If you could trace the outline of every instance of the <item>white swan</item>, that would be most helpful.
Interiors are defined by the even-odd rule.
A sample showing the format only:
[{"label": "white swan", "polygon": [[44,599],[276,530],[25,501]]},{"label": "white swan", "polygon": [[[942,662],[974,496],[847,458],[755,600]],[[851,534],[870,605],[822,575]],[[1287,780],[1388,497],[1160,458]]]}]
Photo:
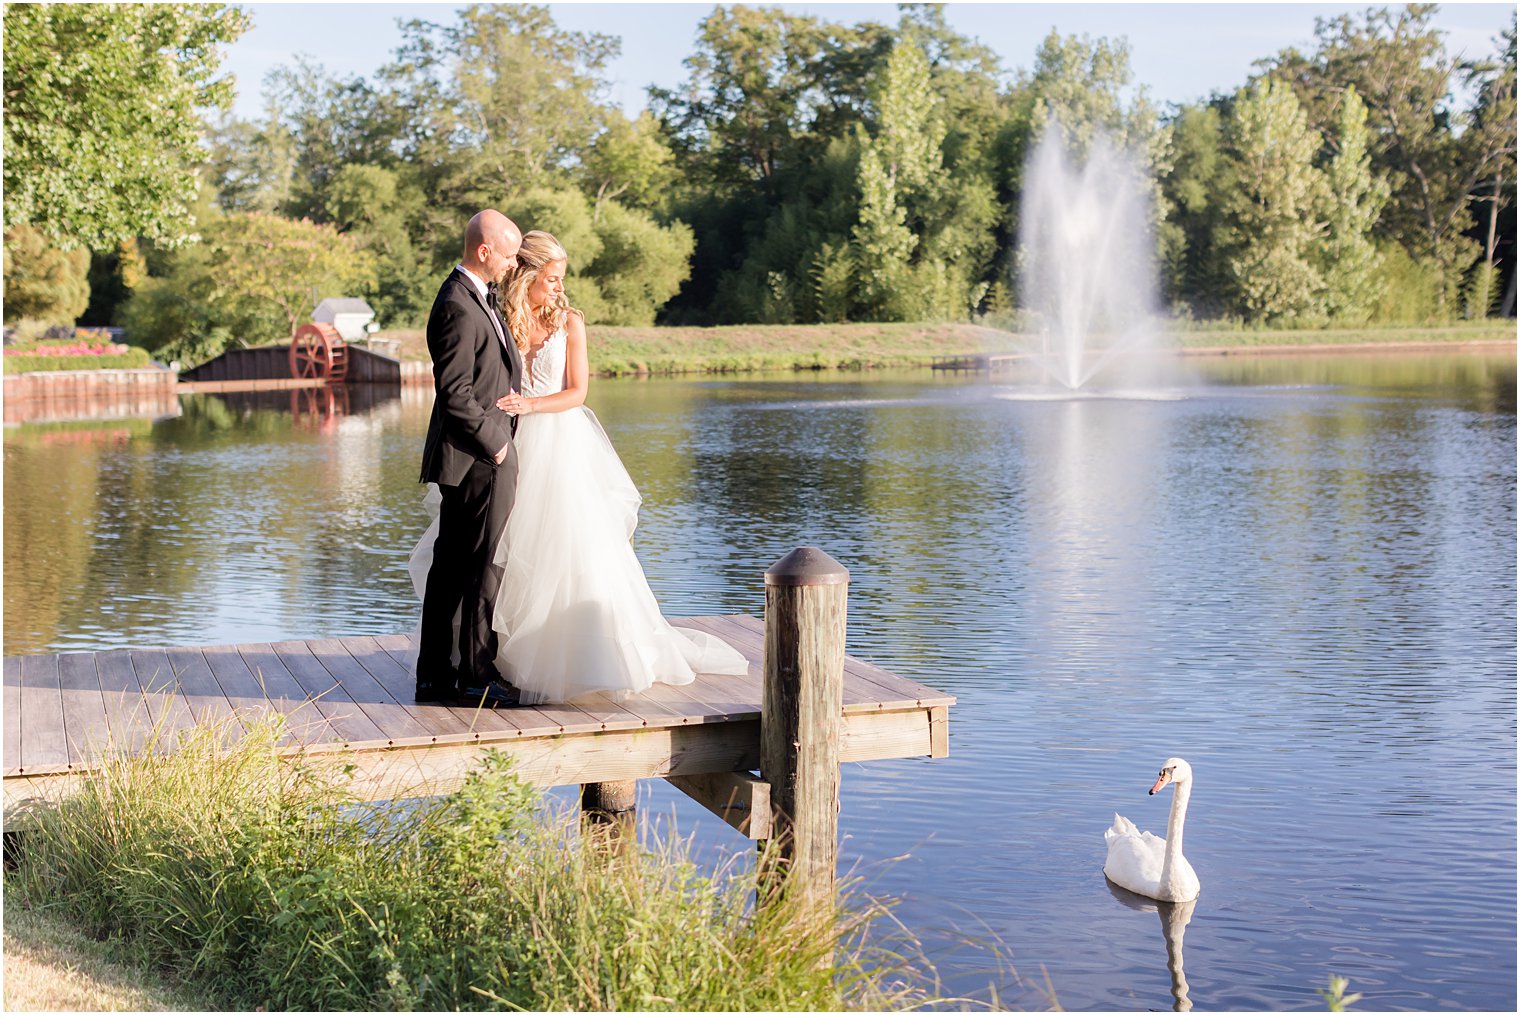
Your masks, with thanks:
[{"label": "white swan", "polygon": [[1156,900],[1170,902],[1188,902],[1197,899],[1201,887],[1198,877],[1182,853],[1183,826],[1192,784],[1192,771],[1188,763],[1179,758],[1169,758],[1164,763],[1157,780],[1149,792],[1154,795],[1170,782],[1175,786],[1165,840],[1141,831],[1127,819],[1115,813],[1113,826],[1104,833],[1108,849],[1104,872],[1111,881],[1130,891]]}]

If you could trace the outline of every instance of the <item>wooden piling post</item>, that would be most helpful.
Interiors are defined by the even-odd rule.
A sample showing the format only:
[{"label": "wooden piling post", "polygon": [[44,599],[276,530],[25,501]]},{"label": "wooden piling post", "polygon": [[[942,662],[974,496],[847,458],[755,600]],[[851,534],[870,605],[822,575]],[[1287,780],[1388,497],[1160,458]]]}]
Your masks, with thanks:
[{"label": "wooden piling post", "polygon": [[583,828],[606,839],[608,844],[620,853],[632,848],[637,843],[637,779],[583,784],[581,798]]},{"label": "wooden piling post", "polygon": [[840,741],[849,570],[815,546],[793,550],[766,571],[765,641],[761,723],[761,776],[771,787],[775,850],[767,855],[776,869],[761,871],[762,883],[775,888],[780,879],[810,899],[821,900],[832,895],[837,857],[840,770]]}]

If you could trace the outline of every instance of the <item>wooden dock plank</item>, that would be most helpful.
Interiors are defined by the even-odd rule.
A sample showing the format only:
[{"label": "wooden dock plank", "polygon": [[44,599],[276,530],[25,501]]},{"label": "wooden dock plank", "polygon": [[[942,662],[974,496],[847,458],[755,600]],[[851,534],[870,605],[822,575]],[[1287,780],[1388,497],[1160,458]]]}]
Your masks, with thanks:
[{"label": "wooden dock plank", "polygon": [[235,710],[255,709],[264,710],[275,708],[274,703],[268,698],[263,681],[255,674],[242,657],[236,645],[216,645],[200,648],[200,653],[229,704]]},{"label": "wooden dock plank", "polygon": [[21,727],[22,723],[21,702],[21,657],[4,657],[3,662],[3,685],[4,689],[3,706],[3,768],[5,772],[19,771],[21,767]]},{"label": "wooden dock plank", "polygon": [[763,644],[751,644],[748,639],[741,639],[732,632],[710,622],[716,618],[689,617],[672,619],[673,626],[684,627],[718,637],[743,654],[750,665],[745,675],[698,674],[692,683],[672,686],[672,691],[698,703],[710,721],[724,722],[758,717],[763,693]]},{"label": "wooden dock plank", "polygon": [[94,653],[67,653],[59,656],[59,674],[65,734],[68,745],[70,767],[76,769],[96,768],[102,753],[110,747],[110,732]]},{"label": "wooden dock plank", "polygon": [[658,682],[645,691],[624,701],[623,706],[644,719],[646,725],[657,726],[681,725],[711,721],[715,718],[704,705],[681,692],[678,687]]},{"label": "wooden dock plank", "polygon": [[274,688],[262,668],[257,670],[243,656],[239,645],[219,645],[203,648],[201,653],[231,707],[238,712],[246,725],[251,713],[281,716],[284,726],[278,743],[306,743],[315,714],[297,683],[287,672],[275,666],[272,673]]},{"label": "wooden dock plank", "polygon": [[164,651],[177,683],[199,726],[227,723],[237,730],[246,730],[244,724],[236,715],[234,705],[225,694],[200,649],[172,648]]},{"label": "wooden dock plank", "polygon": [[[272,645],[265,643],[237,645],[239,655],[264,686],[266,695],[272,702],[295,703],[285,714],[288,726],[287,735],[291,742],[306,745],[339,743],[379,734],[371,722],[355,723],[351,720],[356,708],[333,703],[319,693],[313,695],[282,661]],[[319,681],[324,690],[330,686]]]},{"label": "wooden dock plank", "polygon": [[[846,656],[846,708],[866,702],[878,708],[893,708],[911,705],[924,707],[954,704],[954,697],[922,684],[901,677],[873,664],[852,656]],[[732,615],[716,619],[748,632],[758,639],[763,651],[764,623],[760,618],[744,615]]]},{"label": "wooden dock plank", "polygon": [[[764,631],[763,622],[753,625],[744,622],[747,618],[736,616],[703,618],[711,630],[754,658],[763,659],[764,645]],[[847,656],[842,692],[843,706],[845,712],[858,710],[864,707],[880,707],[880,689],[868,682],[863,683],[852,670]],[[898,693],[892,695],[894,706],[910,701]],[[759,683],[763,683],[763,675],[753,678]]]},{"label": "wooden dock plank", "polygon": [[387,739],[386,735],[363,711],[315,657],[304,641],[281,641],[268,645],[275,659],[287,670],[309,697],[322,702],[321,713],[326,721],[325,727],[330,739],[341,742],[346,746],[357,743],[383,741]]},{"label": "wooden dock plank", "polygon": [[722,623],[723,618],[704,617],[700,618],[683,618],[683,625],[720,638],[745,655],[751,665],[745,675],[722,675],[698,674],[693,684],[683,685],[682,689],[730,718],[758,716],[763,698],[763,639],[755,640],[746,632]]},{"label": "wooden dock plank", "polygon": [[273,650],[267,643],[228,645],[231,650],[235,651],[260,688],[261,692],[270,705],[289,717],[314,710],[311,699],[299,682],[279,661]]},{"label": "wooden dock plank", "polygon": [[418,720],[362,665],[348,651],[338,639],[318,639],[305,642],[313,656],[381,731],[389,746],[410,746],[436,742],[436,738],[428,726]]},{"label": "wooden dock plank", "polygon": [[[484,709],[434,703],[424,707],[431,712],[447,713],[462,722],[473,738],[492,739],[524,735],[523,723],[513,718],[514,709]],[[408,683],[402,693],[410,694],[415,691],[415,661],[417,654],[417,639],[415,635],[395,635],[391,636],[376,636],[375,641],[406,673]]]},{"label": "wooden dock plank", "polygon": [[52,654],[40,656],[24,656],[21,662],[21,710],[22,717],[20,770],[27,773],[63,772],[69,770],[69,758],[61,697],[58,655]]},{"label": "wooden dock plank", "polygon": [[[594,715],[574,704],[554,703],[503,709],[484,708],[463,703],[455,707],[472,716],[472,722],[482,729],[494,719],[503,725],[512,724],[525,736],[561,735],[572,733],[597,732],[607,728],[621,728],[639,725],[637,718],[628,713],[620,718],[621,726],[609,727],[602,715]],[[408,636],[406,654],[414,662],[417,650],[416,635]]]},{"label": "wooden dock plank", "polygon": [[175,742],[179,734],[194,727],[197,721],[196,715],[179,683],[177,670],[166,651],[159,649],[147,650],[134,650],[129,653],[130,663],[157,729],[161,750]]},{"label": "wooden dock plank", "polygon": [[600,732],[603,726],[599,719],[576,706],[568,703],[546,703],[532,706],[521,706],[509,710],[515,719],[523,724],[525,735],[536,736]]},{"label": "wooden dock plank", "polygon": [[598,724],[597,730],[634,729],[649,725],[647,720],[624,703],[619,703],[606,693],[599,693],[576,700],[575,706]]},{"label": "wooden dock plank", "polygon": [[409,710],[412,716],[428,730],[433,742],[467,741],[478,738],[478,734],[451,708],[417,704],[411,700],[415,689],[415,674],[384,649],[375,636],[341,638],[340,643],[359,664],[397,701],[403,704],[411,703]]},{"label": "wooden dock plank", "polygon": [[[156,720],[137,676],[128,650],[121,649],[97,653],[95,659],[106,716],[113,742],[118,748],[130,752],[140,751],[146,744]],[[189,722],[189,710],[179,698],[174,699],[184,712],[185,721]]]}]

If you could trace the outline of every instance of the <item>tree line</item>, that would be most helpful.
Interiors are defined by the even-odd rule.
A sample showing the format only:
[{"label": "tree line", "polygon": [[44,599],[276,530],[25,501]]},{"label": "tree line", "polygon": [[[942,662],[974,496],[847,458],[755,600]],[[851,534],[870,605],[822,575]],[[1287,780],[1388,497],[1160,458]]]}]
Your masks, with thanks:
[{"label": "tree line", "polygon": [[338,77],[301,57],[263,82],[264,114],[248,120],[204,112],[229,106],[228,81],[217,77],[217,50],[247,27],[247,14],[224,5],[9,5],[5,13],[6,317],[78,317],[126,325],[133,340],[178,359],[201,359],[234,342],[280,341],[309,311],[315,295],[363,295],[388,327],[421,326],[441,273],[458,258],[460,223],[478,207],[499,206],[526,226],[552,230],[571,252],[570,294],[592,322],[622,325],[1016,319],[1019,198],[1028,155],[1045,130],[1056,128],[1079,159],[1100,135],[1131,151],[1147,171],[1164,296],[1177,317],[1272,325],[1412,323],[1513,312],[1516,23],[1481,60],[1448,52],[1428,4],[1316,20],[1313,48],[1264,55],[1235,90],[1164,110],[1135,88],[1125,40],[1047,34],[1027,68],[1006,69],[989,48],[952,30],[937,5],[901,5],[897,23],[848,25],[768,7],[716,7],[701,24],[679,87],[649,90],[646,108],[632,119],[607,98],[618,38],[560,29],[548,7],[480,5],[461,10],[452,22],[406,21],[394,56],[372,76]]}]

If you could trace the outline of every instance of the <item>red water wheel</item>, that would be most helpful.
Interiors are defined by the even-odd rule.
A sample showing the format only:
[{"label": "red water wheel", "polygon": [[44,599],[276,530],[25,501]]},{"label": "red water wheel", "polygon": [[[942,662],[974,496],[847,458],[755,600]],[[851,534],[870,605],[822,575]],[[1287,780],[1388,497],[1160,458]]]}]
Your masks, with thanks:
[{"label": "red water wheel", "polygon": [[346,377],[348,362],[346,344],[333,325],[322,323],[307,323],[298,329],[291,343],[289,355],[291,373],[294,378],[322,380],[340,384]]}]

